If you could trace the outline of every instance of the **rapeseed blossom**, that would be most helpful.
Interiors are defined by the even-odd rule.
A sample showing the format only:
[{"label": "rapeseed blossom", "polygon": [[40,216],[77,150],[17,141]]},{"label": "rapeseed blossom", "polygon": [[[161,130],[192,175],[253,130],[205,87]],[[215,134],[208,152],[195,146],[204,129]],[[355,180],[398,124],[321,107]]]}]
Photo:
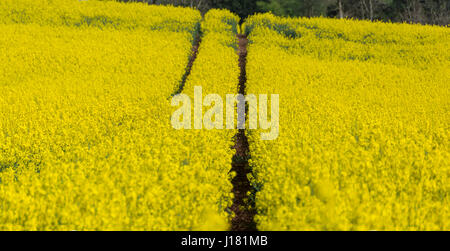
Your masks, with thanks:
[{"label": "rapeseed blossom", "polygon": [[244,26],[251,42],[249,47],[247,92],[276,93],[280,95],[280,138],[275,141],[260,141],[257,132],[251,132],[249,138],[253,174],[250,178],[256,191],[257,222],[259,230],[450,230],[450,185],[449,102],[450,56],[449,51],[450,35],[449,28],[416,25],[375,23],[360,21],[317,18],[280,18],[266,14],[250,17]]},{"label": "rapeseed blossom", "polygon": [[[170,127],[171,108],[169,98],[178,90],[191,54],[192,44],[201,24],[201,14],[196,10],[171,7],[157,7],[140,4],[127,5],[116,3],[65,1],[68,5],[55,1],[1,1],[0,14],[0,92],[0,230],[227,230],[230,215],[225,209],[230,206],[232,197],[229,171],[233,154],[230,132],[178,131]],[[200,48],[199,62],[194,67],[191,78],[195,82],[219,73],[213,68],[205,76],[203,64],[217,65],[221,69],[237,65],[237,59],[230,55],[233,51],[210,46],[216,36],[210,36]],[[224,82],[239,78],[237,70],[231,67]],[[216,50],[228,56],[218,60],[212,57]],[[86,17],[100,17],[93,23],[86,23]],[[231,42],[236,34],[229,33],[230,38],[221,36]],[[209,26],[206,19],[202,26]]]}]

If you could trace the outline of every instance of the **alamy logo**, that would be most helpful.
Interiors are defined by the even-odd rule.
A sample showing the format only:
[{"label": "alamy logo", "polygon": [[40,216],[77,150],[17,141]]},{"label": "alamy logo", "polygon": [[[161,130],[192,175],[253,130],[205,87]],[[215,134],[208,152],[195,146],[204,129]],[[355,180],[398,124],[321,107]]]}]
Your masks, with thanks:
[{"label": "alamy logo", "polygon": [[[252,130],[260,129],[268,131],[261,133],[261,140],[274,140],[278,138],[279,134],[279,94],[270,94],[270,119],[268,115],[268,94],[262,94],[258,95],[250,94],[245,96],[241,94],[226,94],[225,108],[223,98],[217,94],[209,94],[203,97],[203,91],[201,86],[194,86],[193,122],[193,126],[195,130],[205,129],[209,130],[214,129],[246,129],[246,103],[248,106],[248,128]],[[181,106],[172,115],[171,121],[172,127],[178,130],[183,129],[192,129],[192,102],[190,97],[185,94],[180,94],[173,97],[171,103],[172,106]],[[203,113],[203,107],[209,108]],[[224,124],[224,107],[226,116]],[[237,120],[237,128],[235,123]]]}]

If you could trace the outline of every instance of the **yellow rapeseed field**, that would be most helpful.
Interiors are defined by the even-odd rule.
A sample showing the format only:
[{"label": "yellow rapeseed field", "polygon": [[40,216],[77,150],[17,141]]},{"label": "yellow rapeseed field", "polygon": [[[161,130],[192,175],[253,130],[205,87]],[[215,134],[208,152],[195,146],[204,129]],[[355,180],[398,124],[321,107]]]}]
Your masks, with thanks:
[{"label": "yellow rapeseed field", "polygon": [[[236,129],[213,129],[191,117],[192,129],[174,129],[173,116],[182,106],[179,98],[189,98],[195,114],[195,90],[202,89],[201,102],[209,93],[221,97],[238,93],[240,74],[237,35],[240,31],[249,37],[246,71],[246,94],[279,94],[279,138],[265,142],[260,136],[264,130],[245,130],[249,144],[249,162],[252,172],[248,177],[255,191],[248,194],[247,202],[255,202],[257,230],[450,230],[450,50],[450,30],[444,27],[319,18],[280,18],[267,13],[250,16],[240,28],[238,16],[226,10],[212,10],[202,17],[199,11],[189,8],[109,1],[47,0],[0,0],[0,230],[229,230],[234,215],[231,211],[233,198],[232,171]],[[205,103],[201,115],[211,114]]]},{"label": "yellow rapeseed field", "polygon": [[109,28],[120,29],[135,29],[140,28],[156,30],[165,30],[182,32],[187,31],[193,33],[196,29],[201,16],[199,12],[189,8],[169,7],[149,5],[145,5],[140,3],[123,3],[112,1],[101,1],[91,0],[87,1],[71,0],[2,0],[0,3],[0,23],[11,24],[27,24],[34,23],[51,26],[61,26],[59,25],[78,27],[97,27],[101,29]]},{"label": "yellow rapeseed field", "polygon": [[[231,189],[228,172],[233,153],[228,144],[232,139],[204,131],[186,132],[173,129],[170,123],[171,108],[170,98],[178,89],[191,53],[193,37],[200,25],[201,16],[198,11],[171,7],[156,7],[110,3],[67,1],[71,6],[47,3],[33,12],[33,1],[1,1],[0,28],[0,92],[0,230],[227,230],[229,214],[224,210],[230,205]],[[212,62],[215,48],[206,44],[199,56],[205,63],[214,63],[221,69],[226,65],[238,65],[231,56]],[[80,15],[107,15],[124,21],[77,25]],[[193,82],[218,73],[216,69],[204,76],[200,65],[193,68]],[[19,21],[7,13],[27,13],[27,18]],[[153,25],[164,25],[160,29],[147,29]],[[73,21],[61,22],[62,15]],[[230,74],[237,75],[236,70],[230,67]],[[230,75],[223,81],[234,78]],[[204,25],[210,24],[207,18]]]},{"label": "yellow rapeseed field", "polygon": [[450,51],[450,32],[448,28],[416,25],[374,23],[362,21],[324,19],[283,19],[266,14],[250,17],[245,26],[251,44],[249,48],[247,93],[275,93],[280,95],[280,138],[275,141],[260,141],[258,132],[250,132],[251,165],[253,169],[252,183],[256,189],[257,224],[259,230],[450,230],[450,143],[449,138],[450,112]]}]

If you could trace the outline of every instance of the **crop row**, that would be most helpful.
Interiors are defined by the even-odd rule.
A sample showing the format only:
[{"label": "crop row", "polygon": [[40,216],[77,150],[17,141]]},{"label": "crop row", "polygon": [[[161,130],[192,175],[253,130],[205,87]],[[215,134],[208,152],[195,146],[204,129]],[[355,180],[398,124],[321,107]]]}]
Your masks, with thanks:
[{"label": "crop row", "polygon": [[[228,172],[233,153],[230,149],[232,132],[177,131],[170,126],[171,113],[170,98],[178,89],[190,56],[193,37],[192,31],[199,28],[199,13],[193,10],[165,7],[147,7],[143,5],[123,5],[115,3],[73,3],[69,6],[47,4],[35,7],[31,1],[1,1],[15,10],[24,8],[27,17],[26,21],[18,21],[1,12],[0,63],[0,149],[0,230],[171,230],[228,229],[228,214],[226,210],[232,198]],[[222,26],[221,14],[230,18],[230,14],[217,11],[208,15],[203,23],[204,27],[226,27],[227,33],[220,30],[210,32],[205,28],[205,39],[186,87],[210,83],[206,76],[218,84],[215,92],[228,91],[233,82],[237,82],[237,61],[231,48],[214,41],[219,37],[230,44],[234,38],[233,25]],[[125,29],[87,25],[78,27],[72,23],[60,23],[60,13],[76,18],[79,13],[103,13],[116,13],[123,21]],[[154,23],[154,17],[178,20],[188,29],[175,32],[171,28],[158,30],[143,28]],[[127,25],[136,22],[143,27],[130,29]],[[223,53],[223,58],[217,61],[216,53]],[[45,11],[55,9],[56,17]],[[225,76],[218,74],[224,70],[229,73]],[[206,67],[202,64],[209,64],[215,67]],[[30,10],[37,7],[36,13]]]},{"label": "crop row", "polygon": [[[449,161],[450,144],[448,131],[449,119],[449,52],[442,46],[450,40],[438,41],[449,34],[445,28],[386,24],[370,24],[366,22],[320,19],[281,19],[267,15],[251,17],[245,27],[251,30],[247,72],[248,76],[247,93],[275,93],[280,95],[280,137],[275,141],[260,141],[258,131],[250,132],[249,139],[253,172],[252,183],[256,190],[257,223],[260,230],[442,230],[450,228]],[[416,32],[424,36],[423,40],[411,38]],[[295,30],[296,37],[280,31]],[[365,33],[372,33],[372,38],[365,37]],[[286,26],[273,25],[281,22]],[[395,42],[386,41],[395,38]]]}]

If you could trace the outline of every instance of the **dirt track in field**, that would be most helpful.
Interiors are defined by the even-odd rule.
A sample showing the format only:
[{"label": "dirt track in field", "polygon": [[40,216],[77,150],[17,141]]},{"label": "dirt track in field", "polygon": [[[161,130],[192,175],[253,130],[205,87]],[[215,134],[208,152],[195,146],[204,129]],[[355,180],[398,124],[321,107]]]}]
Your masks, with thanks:
[{"label": "dirt track in field", "polygon": [[179,88],[173,95],[174,96],[178,94],[181,94],[183,90],[187,80],[190,74],[194,63],[197,57],[201,41],[201,35],[199,31],[198,33],[194,38],[194,40],[192,48],[192,53],[189,60],[188,65],[187,63],[185,74],[184,74],[180,83]]},{"label": "dirt track in field", "polygon": [[[249,192],[251,196],[255,192],[247,178],[247,174],[252,173],[248,163],[249,155],[249,147],[246,135],[245,130],[239,130],[235,137],[235,144],[236,154],[233,158],[232,167],[231,171],[235,171],[237,175],[232,180],[233,189],[232,191],[234,195],[233,203],[230,209],[234,212],[235,216],[232,220],[231,225],[231,231],[257,231],[256,224],[254,221],[254,217],[256,214],[255,205],[250,199]],[[239,56],[239,61],[240,73],[238,90],[240,94],[246,95],[246,86],[247,78],[246,71],[248,38],[244,35],[239,34],[237,37],[239,44],[238,52]],[[187,66],[186,67],[186,71],[180,83],[179,89],[173,94],[176,95],[182,93],[186,82],[191,72],[194,63],[197,57],[201,41],[201,34],[196,35],[192,49],[192,53]]]},{"label": "dirt track in field", "polygon": [[[235,213],[235,217],[232,219],[231,226],[231,231],[257,231],[254,219],[256,212],[254,205],[249,199],[248,193],[254,194],[253,189],[247,177],[247,174],[252,173],[248,163],[249,153],[249,147],[247,138],[244,130],[239,130],[235,138],[235,144],[236,154],[233,159],[232,169],[230,170],[237,173],[236,177],[232,180],[234,198],[231,210]],[[241,72],[239,80],[239,93],[245,95],[247,78],[246,73],[248,38],[244,35],[238,35],[239,47],[238,51],[239,55],[239,64]]]}]

